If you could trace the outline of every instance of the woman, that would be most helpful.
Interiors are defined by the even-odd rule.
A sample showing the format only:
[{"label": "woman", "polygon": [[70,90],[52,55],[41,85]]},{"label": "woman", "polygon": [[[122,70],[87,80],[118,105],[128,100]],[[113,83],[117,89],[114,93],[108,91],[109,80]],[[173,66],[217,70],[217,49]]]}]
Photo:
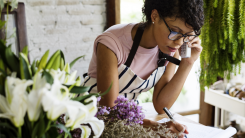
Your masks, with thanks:
[{"label": "woman", "polygon": [[[202,0],[145,0],[142,10],[146,22],[115,25],[106,30],[105,32],[97,37],[94,44],[94,50],[92,59],[89,66],[88,75],[85,79],[83,85],[87,86],[91,86],[90,92],[106,91],[113,81],[112,87],[108,94],[102,97],[100,104],[111,107],[115,106],[114,102],[120,93],[121,94],[130,99],[136,99],[139,94],[148,90],[154,86],[153,101],[154,107],[159,114],[164,114],[163,108],[165,107],[170,108],[176,100],[180,93],[184,83],[195,61],[196,61],[202,50],[198,36],[204,20],[203,5]],[[176,64],[166,62],[164,66],[158,66],[159,56],[160,51],[176,58],[179,58],[179,53],[181,46],[185,41],[191,49],[191,57],[182,59],[176,74],[175,72]],[[179,132],[184,131],[184,127],[178,123],[172,124],[170,122],[169,126],[173,132]],[[144,119],[144,125],[153,125],[157,123],[149,120]]]}]

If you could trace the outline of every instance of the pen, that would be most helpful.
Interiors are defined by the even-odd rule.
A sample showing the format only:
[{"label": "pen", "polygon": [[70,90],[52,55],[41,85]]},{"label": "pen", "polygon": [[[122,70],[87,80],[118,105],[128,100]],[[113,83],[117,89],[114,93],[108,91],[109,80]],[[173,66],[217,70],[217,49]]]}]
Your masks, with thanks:
[{"label": "pen", "polygon": [[[167,108],[168,107],[164,107],[163,109],[169,118],[173,121],[175,121],[171,113]],[[186,138],[187,138],[186,134],[185,137]]]},{"label": "pen", "polygon": [[163,109],[168,116],[172,121],[175,121],[173,118],[172,114],[170,112],[167,108],[168,107],[164,107]]}]

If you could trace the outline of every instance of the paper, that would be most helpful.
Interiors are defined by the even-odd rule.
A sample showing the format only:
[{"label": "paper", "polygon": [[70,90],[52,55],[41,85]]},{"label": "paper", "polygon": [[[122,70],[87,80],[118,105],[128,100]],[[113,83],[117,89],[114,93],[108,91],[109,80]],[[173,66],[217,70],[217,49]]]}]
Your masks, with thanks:
[{"label": "paper", "polygon": [[[230,127],[225,130],[220,129],[212,127],[205,126],[200,124],[200,125],[183,121],[177,120],[176,120],[178,123],[186,125],[188,129],[189,133],[189,134],[185,135],[188,137],[186,138],[229,138],[235,134],[237,132],[235,128],[231,127]],[[165,118],[163,119],[158,121],[159,123],[163,123],[170,120]]]}]

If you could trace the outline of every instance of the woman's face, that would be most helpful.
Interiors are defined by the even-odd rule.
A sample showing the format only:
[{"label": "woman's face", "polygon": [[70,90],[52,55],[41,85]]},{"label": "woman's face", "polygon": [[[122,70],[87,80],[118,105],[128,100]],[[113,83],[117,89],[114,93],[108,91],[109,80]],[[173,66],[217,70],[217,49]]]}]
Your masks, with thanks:
[{"label": "woman's face", "polygon": [[[170,33],[170,30],[167,28],[169,27],[171,30],[177,32],[188,35],[195,35],[194,31],[191,26],[190,27],[187,23],[186,25],[183,19],[173,17],[171,18],[168,17],[164,19],[165,21],[165,22],[158,16],[158,18],[156,18],[154,24],[152,24],[153,26],[153,34],[156,42],[160,50],[164,53],[169,54],[172,52],[176,52],[181,46],[184,42],[183,39],[184,39],[183,37],[177,40],[170,40],[168,37]],[[168,25],[168,27],[166,26]],[[166,21],[166,24],[165,23]]]}]

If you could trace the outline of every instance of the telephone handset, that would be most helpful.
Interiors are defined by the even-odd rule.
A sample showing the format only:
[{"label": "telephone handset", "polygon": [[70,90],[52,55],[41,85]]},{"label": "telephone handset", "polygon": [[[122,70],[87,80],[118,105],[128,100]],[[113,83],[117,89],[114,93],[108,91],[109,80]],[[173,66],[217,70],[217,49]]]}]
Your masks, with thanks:
[{"label": "telephone handset", "polygon": [[[180,63],[180,60],[174,57],[170,56],[169,55],[162,52],[160,51],[162,50],[159,50],[159,54],[158,67],[164,66],[166,61],[168,61],[177,65],[181,64]],[[187,58],[191,57],[191,48],[187,46],[189,45],[185,42],[181,47],[181,58]]]},{"label": "telephone handset", "polygon": [[181,47],[181,56],[180,54],[181,58],[187,58],[191,57],[191,48],[187,46],[189,45],[185,42],[184,43]]}]

